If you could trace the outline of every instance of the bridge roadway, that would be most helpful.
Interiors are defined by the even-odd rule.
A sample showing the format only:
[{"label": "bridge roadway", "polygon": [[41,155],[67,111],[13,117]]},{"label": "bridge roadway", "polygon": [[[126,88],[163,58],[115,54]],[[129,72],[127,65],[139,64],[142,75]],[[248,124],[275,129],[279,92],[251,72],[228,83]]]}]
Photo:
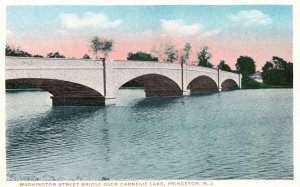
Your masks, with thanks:
[{"label": "bridge roadway", "polygon": [[40,58],[16,57],[6,57],[6,82],[14,84],[28,84],[49,92],[51,95],[53,105],[93,105],[114,104],[116,93],[120,87],[129,81],[135,81],[145,86],[146,97],[157,96],[179,96],[188,95],[191,93],[227,91],[241,88],[241,75],[216,69],[196,66],[191,66],[184,64],[176,64],[141,61],[118,61],[108,60],[104,62],[100,60],[70,59]]}]

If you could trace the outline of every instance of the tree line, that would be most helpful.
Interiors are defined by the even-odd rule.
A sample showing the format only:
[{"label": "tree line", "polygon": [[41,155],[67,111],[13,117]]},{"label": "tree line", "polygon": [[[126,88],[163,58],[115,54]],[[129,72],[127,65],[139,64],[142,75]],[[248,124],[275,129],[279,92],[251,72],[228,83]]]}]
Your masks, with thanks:
[{"label": "tree line", "polygon": [[[232,70],[228,64],[222,59],[216,67],[217,68],[225,71],[232,72],[241,73],[243,77],[242,82],[243,88],[257,88],[273,86],[289,87],[293,87],[293,63],[285,61],[285,60],[274,55],[271,60],[266,62],[262,69],[262,74],[263,84],[261,84],[252,79],[250,76],[256,72],[256,63],[250,56],[240,56],[235,64],[236,70]],[[170,44],[160,45],[160,49],[154,48],[150,51],[154,54],[138,51],[136,53],[130,52],[128,53],[127,60],[151,61],[156,62],[160,61],[168,63],[173,63],[177,62],[183,64],[187,62],[192,52],[192,47],[190,43],[185,43],[182,49],[177,49],[175,45]],[[95,59],[99,58],[99,53],[101,53],[104,60],[108,57],[109,53],[113,50],[115,43],[113,39],[109,38],[94,36],[89,40],[89,52],[93,53]],[[211,62],[212,55],[209,50],[208,46],[203,45],[197,53],[197,61],[192,64],[204,67],[213,68],[214,66]],[[5,52],[6,56],[29,57],[44,57],[41,55],[33,55],[18,48],[16,49],[6,45],[6,50]],[[66,57],[57,51],[55,52],[51,52],[47,54],[47,58],[64,58]],[[92,59],[88,54],[84,54],[82,59]]]}]

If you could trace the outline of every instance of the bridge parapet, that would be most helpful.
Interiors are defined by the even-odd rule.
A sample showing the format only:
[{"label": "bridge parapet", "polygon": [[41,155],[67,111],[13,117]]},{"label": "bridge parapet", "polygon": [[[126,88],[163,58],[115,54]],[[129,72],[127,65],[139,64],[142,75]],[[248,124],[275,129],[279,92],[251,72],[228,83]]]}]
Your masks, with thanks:
[{"label": "bridge parapet", "polygon": [[226,77],[230,77],[237,78],[239,77],[239,74],[237,73],[225,71],[220,70],[220,72],[222,75],[226,75]]},{"label": "bridge parapet", "polygon": [[128,60],[124,61],[120,60],[115,60],[117,61],[113,61],[114,65],[114,68],[125,69],[145,69],[149,68],[154,69],[163,69],[161,68],[168,69],[177,69],[175,70],[181,69],[181,65],[179,64],[164,63],[160,62],[148,61],[132,61]]},{"label": "bridge parapet", "polygon": [[187,66],[187,70],[190,71],[195,71],[208,73],[213,74],[218,74],[218,70],[213,68],[209,68],[200,66]]},{"label": "bridge parapet", "polygon": [[46,58],[26,57],[6,57],[5,63],[6,67],[6,69],[11,68],[15,68],[17,67],[27,69],[27,68],[31,69],[36,68],[40,69],[41,68],[52,68],[65,68],[69,69],[78,68],[82,68],[86,69],[91,68],[103,69],[103,62],[100,60],[94,60],[78,59],[74,59],[54,58]]}]

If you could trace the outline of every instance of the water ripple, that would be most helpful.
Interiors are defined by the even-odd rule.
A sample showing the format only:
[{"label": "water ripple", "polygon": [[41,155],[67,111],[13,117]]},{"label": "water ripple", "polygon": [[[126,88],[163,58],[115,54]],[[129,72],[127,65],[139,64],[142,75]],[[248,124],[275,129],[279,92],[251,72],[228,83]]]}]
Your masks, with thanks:
[{"label": "water ripple", "polygon": [[[175,98],[145,98],[142,90],[120,90],[116,106],[94,107],[52,107],[48,100],[49,94],[42,92],[20,92],[12,94],[7,93],[7,118],[6,127],[7,175],[9,180],[86,180],[171,179],[293,179],[293,161],[292,90],[244,90],[207,95]],[[30,99],[36,97],[35,103]]]}]

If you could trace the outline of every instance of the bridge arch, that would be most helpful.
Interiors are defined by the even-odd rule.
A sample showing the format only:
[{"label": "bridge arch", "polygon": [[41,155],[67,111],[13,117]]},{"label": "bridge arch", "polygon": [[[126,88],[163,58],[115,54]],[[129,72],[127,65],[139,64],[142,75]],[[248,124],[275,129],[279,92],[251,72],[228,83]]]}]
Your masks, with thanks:
[{"label": "bridge arch", "polygon": [[183,94],[181,89],[177,83],[173,80],[170,78],[163,75],[157,74],[146,74],[134,78],[125,82],[120,86],[116,87],[118,89],[127,82],[132,81],[134,81],[144,86],[146,97],[159,96],[182,96]]},{"label": "bridge arch", "polygon": [[195,78],[189,83],[187,88],[189,89],[191,93],[195,93],[210,92],[216,92],[218,91],[218,87],[216,82],[211,78],[210,77],[205,75],[202,75]]},{"label": "bridge arch", "polygon": [[223,81],[221,85],[222,91],[227,91],[239,89],[239,87],[237,83],[232,79],[225,79],[227,80]]},{"label": "bridge arch", "polygon": [[80,84],[72,82],[61,80],[55,79],[33,78],[20,78],[18,79],[7,79],[5,83],[18,84],[23,84],[30,85],[34,87],[39,88],[48,92],[54,96],[51,97],[53,106],[68,105],[85,105],[89,106],[94,105],[101,105],[105,104],[105,100],[102,94],[95,90],[87,86]]}]

